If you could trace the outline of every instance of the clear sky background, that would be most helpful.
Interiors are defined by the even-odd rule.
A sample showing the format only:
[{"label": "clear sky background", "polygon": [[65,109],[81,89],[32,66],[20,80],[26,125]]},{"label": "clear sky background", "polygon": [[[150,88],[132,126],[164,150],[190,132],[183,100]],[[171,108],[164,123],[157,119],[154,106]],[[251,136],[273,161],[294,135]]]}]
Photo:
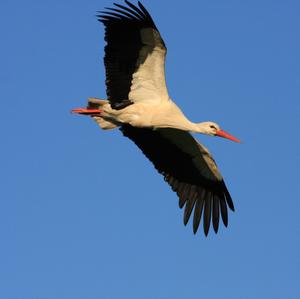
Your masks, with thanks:
[{"label": "clear sky background", "polygon": [[107,299],[128,298],[132,299],[201,298],[211,299],[284,298],[293,299],[300,298],[300,217],[299,177],[300,147],[299,135],[300,121],[300,38],[300,2],[286,0],[216,1],[142,1],[153,16],[168,47],[166,72],[169,93],[190,119],[198,122],[212,120],[242,140],[242,144],[205,136],[197,136],[212,152],[224,176],[235,203],[236,212],[229,215],[229,228],[222,227],[216,236],[212,230],[206,239],[201,231],[193,236],[191,225],[184,227],[176,196],[131,141],[122,137],[118,130],[102,132],[89,118],[69,114],[72,108],[84,106],[88,97],[105,97],[103,58],[103,29],[94,16],[96,11],[112,4],[109,0],[71,1],[19,1],[2,0],[0,6],[0,96],[1,100],[0,237],[0,298],[11,299]]}]

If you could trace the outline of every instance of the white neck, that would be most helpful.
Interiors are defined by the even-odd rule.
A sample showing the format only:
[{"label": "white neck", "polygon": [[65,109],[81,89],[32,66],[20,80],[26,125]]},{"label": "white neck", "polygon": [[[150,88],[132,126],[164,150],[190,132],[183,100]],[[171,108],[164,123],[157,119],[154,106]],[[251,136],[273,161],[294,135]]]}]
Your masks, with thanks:
[{"label": "white neck", "polygon": [[190,121],[187,119],[184,120],[186,121],[176,122],[170,122],[167,124],[160,124],[157,126],[154,127],[159,128],[174,128],[179,129],[184,131],[188,131],[196,133],[207,134],[209,134],[207,130],[207,126],[204,125],[206,124],[205,122],[201,123],[194,123]]},{"label": "white neck", "polygon": [[[204,123],[195,123],[190,121],[182,112],[173,101],[169,101],[164,105],[168,105],[164,109],[163,113],[158,113],[148,112],[151,116],[151,125],[155,128],[174,128],[186,131],[195,132],[193,133],[209,134],[207,127],[207,123],[203,122]],[[158,108],[161,109],[161,107]]]},{"label": "white neck", "polygon": [[207,126],[204,124],[206,124],[205,122],[201,123],[196,123],[190,122],[190,126],[188,130],[195,133],[208,134],[209,134],[207,130]]}]

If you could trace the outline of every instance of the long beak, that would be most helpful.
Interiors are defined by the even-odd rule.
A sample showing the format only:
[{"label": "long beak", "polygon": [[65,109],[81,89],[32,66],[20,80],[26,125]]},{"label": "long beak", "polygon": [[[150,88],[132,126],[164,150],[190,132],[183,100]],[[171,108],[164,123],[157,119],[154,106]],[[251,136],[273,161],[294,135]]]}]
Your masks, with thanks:
[{"label": "long beak", "polygon": [[240,140],[226,132],[222,130],[218,130],[215,135],[221,137],[237,142],[241,142]]},{"label": "long beak", "polygon": [[71,110],[71,113],[75,113],[85,115],[92,115],[99,114],[103,111],[99,109],[80,108],[76,108]]}]

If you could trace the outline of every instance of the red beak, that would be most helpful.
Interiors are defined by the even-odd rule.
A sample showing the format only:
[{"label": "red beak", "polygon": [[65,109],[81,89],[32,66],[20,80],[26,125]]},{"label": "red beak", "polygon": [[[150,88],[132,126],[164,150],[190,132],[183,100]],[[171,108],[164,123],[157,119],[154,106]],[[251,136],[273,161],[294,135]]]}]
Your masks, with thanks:
[{"label": "red beak", "polygon": [[71,113],[75,113],[85,115],[90,115],[99,114],[103,111],[99,109],[80,108],[76,108],[71,110]]},{"label": "red beak", "polygon": [[226,132],[222,130],[218,130],[215,135],[221,137],[237,142],[241,142],[240,140]]}]

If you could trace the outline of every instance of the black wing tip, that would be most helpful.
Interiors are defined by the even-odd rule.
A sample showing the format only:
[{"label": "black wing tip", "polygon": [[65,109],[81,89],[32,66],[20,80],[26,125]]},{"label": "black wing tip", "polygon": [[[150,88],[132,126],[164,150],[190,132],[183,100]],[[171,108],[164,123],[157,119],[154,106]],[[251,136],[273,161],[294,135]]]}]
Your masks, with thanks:
[{"label": "black wing tip", "polygon": [[[109,22],[116,22],[116,21],[120,22],[124,21],[129,22],[134,22],[142,24],[145,26],[156,28],[154,21],[149,13],[140,1],[138,1],[138,6],[134,4],[127,0],[124,1],[126,5],[122,5],[114,2],[113,5],[119,9],[109,7],[105,7],[106,11],[97,11],[98,15],[96,15],[98,21],[106,24]],[[111,11],[114,11],[118,13],[112,14]]]},{"label": "black wing tip", "polygon": [[235,212],[235,208],[233,203],[233,201],[231,206],[229,206],[232,212]]},{"label": "black wing tip", "polygon": [[193,226],[193,231],[195,235],[198,230],[202,215],[203,211],[204,202],[204,198],[205,194],[201,193],[200,194],[197,200],[194,211]]},{"label": "black wing tip", "polygon": [[[194,236],[196,234],[198,230],[199,224],[198,225],[194,224],[193,225],[193,230]],[[194,219],[195,219],[195,218],[194,217]]]},{"label": "black wing tip", "polygon": [[218,232],[219,227],[219,223],[217,223],[213,221],[213,228],[216,235]]},{"label": "black wing tip", "polygon": [[207,237],[209,233],[210,226],[210,222],[209,221],[208,226],[205,222],[204,220],[203,225],[203,229],[205,237]]},{"label": "black wing tip", "polygon": [[225,196],[226,200],[226,202],[231,211],[233,211],[234,213],[235,209],[234,204],[230,194],[228,190],[224,181],[224,179],[222,182],[223,192]]},{"label": "black wing tip", "polygon": [[226,195],[226,201],[228,206],[232,212],[235,212],[235,208],[233,202],[229,193],[227,194]]},{"label": "black wing tip", "polygon": [[[201,219],[202,217],[204,235],[207,237],[209,233],[210,226],[212,226],[214,233],[218,234],[220,226],[220,217],[223,223],[226,228],[228,227],[228,208],[233,211],[235,211],[234,205],[230,195],[226,187],[222,191],[215,194],[211,191],[206,191],[205,196],[202,196],[197,198],[194,207],[193,232],[195,234],[197,233]],[[190,213],[186,214],[185,212],[184,217],[184,225],[187,225],[190,217]],[[197,209],[199,209],[201,200],[203,206],[201,207],[201,211]],[[179,206],[182,208],[184,204]],[[187,204],[189,201],[187,199]]]},{"label": "black wing tip", "polygon": [[179,199],[178,205],[181,210],[184,206],[184,203],[180,200]]},{"label": "black wing tip", "polygon": [[[220,223],[220,216],[223,223],[226,228],[228,227],[228,208],[234,212],[235,208],[230,194],[223,180],[221,183],[221,188],[217,190],[213,190],[207,191],[205,195],[202,199],[204,202],[203,212],[202,210],[201,212],[203,220],[203,227],[204,235],[208,236],[211,224],[216,235],[219,231]],[[193,233],[196,234],[198,230],[200,219],[201,221],[201,215],[196,214],[197,203],[195,207],[194,214]],[[194,218],[198,216],[198,220]]]},{"label": "black wing tip", "polygon": [[220,198],[219,204],[220,206],[221,216],[224,226],[227,227],[228,225],[228,210],[226,201],[225,196],[223,193],[222,196]]},{"label": "black wing tip", "polygon": [[[198,226],[201,218],[201,214],[202,208],[200,211],[200,216],[199,213],[199,200],[201,203],[201,198],[199,198],[199,193],[196,191],[194,186],[187,184],[183,183],[179,188],[177,191],[177,193],[179,197],[179,206],[181,209],[185,205],[183,221],[184,225],[188,225],[187,224],[194,209],[193,225],[193,229],[195,234],[197,232]],[[198,220],[198,225],[197,222],[197,218]]]},{"label": "black wing tip", "polygon": [[[227,189],[224,188],[217,193],[203,189],[199,187],[196,192],[191,193],[191,186],[187,184],[181,184],[186,187],[182,190],[179,188],[173,191],[177,192],[179,199],[179,206],[181,209],[185,206],[183,218],[183,222],[186,227],[191,217],[191,213],[194,211],[192,228],[194,236],[198,232],[200,223],[202,217],[204,235],[208,236],[211,225],[214,232],[218,235],[220,224],[220,217],[225,227],[228,227],[228,207],[234,211],[233,203]],[[186,188],[190,189],[188,195],[181,192]]]}]

